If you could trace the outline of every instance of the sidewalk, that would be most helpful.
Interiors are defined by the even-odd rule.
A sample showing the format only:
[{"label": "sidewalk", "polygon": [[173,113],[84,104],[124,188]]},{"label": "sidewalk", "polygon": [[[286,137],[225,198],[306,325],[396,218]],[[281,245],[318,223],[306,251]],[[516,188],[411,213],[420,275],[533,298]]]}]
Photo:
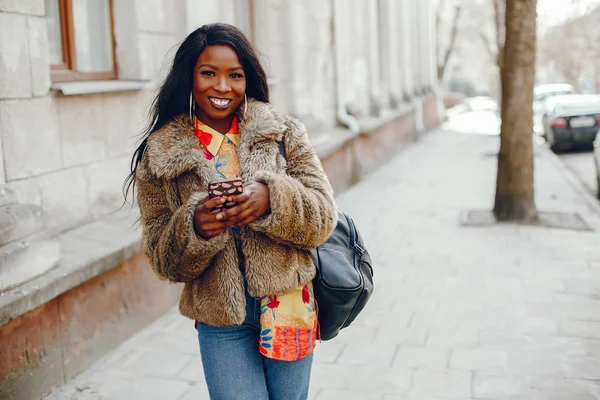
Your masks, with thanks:
[{"label": "sidewalk", "polygon": [[[508,225],[485,227],[460,227],[460,213],[470,209],[491,209],[493,204],[498,137],[455,133],[441,130],[426,135],[377,172],[338,198],[339,208],[354,216],[374,260],[376,292],[360,320],[334,340],[317,345],[310,398],[320,400],[428,400],[455,399],[584,400],[600,398],[600,212],[546,149],[536,148],[536,190],[538,210],[577,212],[597,231],[588,232]],[[174,309],[70,383],[49,395],[46,400],[82,399],[87,400],[208,400],[193,325]]]}]

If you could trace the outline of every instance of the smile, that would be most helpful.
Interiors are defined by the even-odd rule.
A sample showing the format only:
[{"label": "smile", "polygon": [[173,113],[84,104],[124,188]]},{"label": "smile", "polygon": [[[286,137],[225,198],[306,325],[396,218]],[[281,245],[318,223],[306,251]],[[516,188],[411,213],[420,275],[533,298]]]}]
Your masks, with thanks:
[{"label": "smile", "polygon": [[212,105],[218,109],[226,109],[232,101],[231,99],[220,98],[214,97],[208,97]]}]

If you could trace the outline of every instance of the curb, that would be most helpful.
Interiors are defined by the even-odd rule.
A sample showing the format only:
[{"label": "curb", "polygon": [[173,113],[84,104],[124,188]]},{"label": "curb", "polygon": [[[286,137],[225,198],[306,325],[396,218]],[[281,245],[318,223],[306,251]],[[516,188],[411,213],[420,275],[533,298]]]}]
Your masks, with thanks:
[{"label": "curb", "polygon": [[535,143],[534,144],[540,151],[540,153],[556,166],[568,183],[577,191],[587,204],[590,209],[600,217],[600,203],[589,191],[583,184],[558,156],[543,144]]}]

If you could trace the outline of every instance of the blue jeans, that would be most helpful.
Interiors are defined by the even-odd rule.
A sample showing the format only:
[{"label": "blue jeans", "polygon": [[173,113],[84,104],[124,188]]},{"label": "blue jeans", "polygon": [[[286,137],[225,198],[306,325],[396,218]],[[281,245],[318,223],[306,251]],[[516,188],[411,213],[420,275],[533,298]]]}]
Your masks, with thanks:
[{"label": "blue jeans", "polygon": [[204,373],[211,400],[307,400],[313,354],[294,362],[280,361],[264,357],[258,349],[260,326],[260,300],[252,297],[246,291],[246,317],[244,323],[240,326],[226,327],[214,327],[196,322]]}]

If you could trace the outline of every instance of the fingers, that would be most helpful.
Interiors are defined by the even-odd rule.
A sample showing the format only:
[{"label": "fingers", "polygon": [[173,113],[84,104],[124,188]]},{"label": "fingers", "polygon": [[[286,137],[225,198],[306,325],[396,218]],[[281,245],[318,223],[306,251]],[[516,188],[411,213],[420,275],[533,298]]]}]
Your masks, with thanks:
[{"label": "fingers", "polygon": [[220,211],[216,216],[217,220],[225,221],[225,220],[233,222],[237,221],[237,215],[241,213],[246,210],[249,206],[247,202],[245,202],[231,208]]},{"label": "fingers", "polygon": [[250,197],[250,194],[245,192],[241,194],[228,197],[227,201],[230,202],[240,203],[239,204],[246,202]]},{"label": "fingers", "polygon": [[252,222],[256,219],[255,212],[254,208],[249,208],[247,209],[236,216],[236,223],[235,221],[236,226],[240,227],[244,225],[246,225]]},{"label": "fingers", "polygon": [[226,202],[226,198],[218,198],[208,199],[206,198],[201,201],[199,206],[201,209],[200,211],[203,213],[210,213],[213,208],[221,206]]}]

